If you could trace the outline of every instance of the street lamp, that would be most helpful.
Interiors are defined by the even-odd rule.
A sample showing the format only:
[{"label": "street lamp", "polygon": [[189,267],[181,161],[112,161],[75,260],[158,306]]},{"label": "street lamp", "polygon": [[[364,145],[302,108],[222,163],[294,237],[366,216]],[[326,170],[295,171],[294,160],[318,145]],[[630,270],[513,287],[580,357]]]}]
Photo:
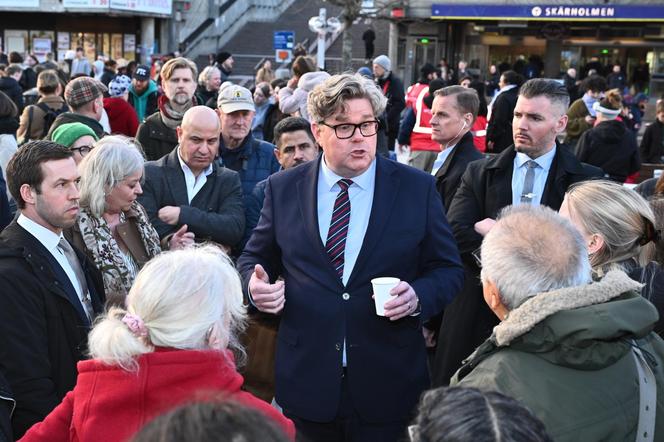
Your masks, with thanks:
[{"label": "street lamp", "polygon": [[328,33],[333,33],[338,32],[341,28],[341,22],[335,17],[327,19],[326,14],[326,8],[320,8],[319,15],[311,18],[308,22],[310,30],[318,34],[317,53],[317,64],[320,69],[324,69],[325,65],[326,37]]}]

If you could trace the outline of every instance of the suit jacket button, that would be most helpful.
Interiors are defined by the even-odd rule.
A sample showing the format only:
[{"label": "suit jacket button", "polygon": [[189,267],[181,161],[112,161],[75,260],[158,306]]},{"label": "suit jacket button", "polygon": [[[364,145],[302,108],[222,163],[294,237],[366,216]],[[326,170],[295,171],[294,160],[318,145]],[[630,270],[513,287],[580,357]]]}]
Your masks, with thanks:
[{"label": "suit jacket button", "polygon": [[349,300],[350,296],[348,293],[343,293],[342,295],[342,299],[346,301]]},{"label": "suit jacket button", "polygon": [[341,350],[341,345],[340,343],[336,343],[335,346],[336,350],[339,351]]}]

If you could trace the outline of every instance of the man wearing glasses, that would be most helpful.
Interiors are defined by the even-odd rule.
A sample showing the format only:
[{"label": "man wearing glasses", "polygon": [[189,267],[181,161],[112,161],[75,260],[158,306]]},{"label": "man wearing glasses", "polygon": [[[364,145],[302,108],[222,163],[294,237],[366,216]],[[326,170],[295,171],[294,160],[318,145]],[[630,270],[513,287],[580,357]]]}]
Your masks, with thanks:
[{"label": "man wearing glasses", "polygon": [[[306,439],[319,441],[400,440],[421,392],[429,386],[424,342],[420,324],[440,311],[460,290],[463,274],[456,247],[431,175],[376,156],[377,115],[381,114],[387,101],[372,81],[358,75],[342,74],[330,78],[310,92],[308,106],[312,131],[324,154],[319,159],[271,176],[265,190],[265,201],[259,222],[237,264],[252,304],[261,311],[281,315],[276,358],[276,401]],[[392,290],[393,299],[386,304],[385,316],[377,316],[372,293],[371,279],[384,276],[396,277],[401,281]]]},{"label": "man wearing glasses", "polygon": [[73,157],[77,165],[82,161],[83,157],[87,155],[92,149],[94,144],[98,139],[93,130],[88,126],[82,123],[76,122],[61,125],[52,133],[52,141],[68,148],[74,153]]}]

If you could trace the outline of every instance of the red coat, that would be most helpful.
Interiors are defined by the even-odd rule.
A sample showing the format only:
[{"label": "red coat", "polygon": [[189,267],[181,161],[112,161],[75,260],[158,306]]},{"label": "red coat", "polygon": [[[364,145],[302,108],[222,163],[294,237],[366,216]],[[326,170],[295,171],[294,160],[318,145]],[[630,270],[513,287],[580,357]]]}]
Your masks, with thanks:
[{"label": "red coat", "polygon": [[122,98],[118,97],[109,97],[103,99],[104,103],[104,108],[108,115],[112,134],[121,134],[130,137],[136,137],[139,124],[137,115],[135,109],[126,101]]},{"label": "red coat", "polygon": [[260,411],[273,420],[294,440],[295,430],[292,422],[267,403],[240,389],[244,380],[236,370],[231,353],[208,351],[158,349],[154,352],[140,356],[138,373],[128,372],[117,366],[105,365],[95,359],[78,362],[78,377],[76,386],[65,397],[62,403],[57,407],[41,422],[31,427],[20,441],[88,441],[103,442],[127,441],[151,419],[193,398],[200,398],[201,393],[213,396],[222,392],[231,398]]}]

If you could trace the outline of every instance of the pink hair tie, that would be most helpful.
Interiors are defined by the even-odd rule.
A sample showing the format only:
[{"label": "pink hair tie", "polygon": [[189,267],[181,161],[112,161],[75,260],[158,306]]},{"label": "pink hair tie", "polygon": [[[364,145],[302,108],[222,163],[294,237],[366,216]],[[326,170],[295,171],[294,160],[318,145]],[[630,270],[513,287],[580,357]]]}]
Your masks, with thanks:
[{"label": "pink hair tie", "polygon": [[135,336],[140,337],[145,337],[148,335],[148,331],[142,319],[138,315],[134,315],[130,313],[126,313],[122,319],[122,322],[127,325],[129,329]]}]

